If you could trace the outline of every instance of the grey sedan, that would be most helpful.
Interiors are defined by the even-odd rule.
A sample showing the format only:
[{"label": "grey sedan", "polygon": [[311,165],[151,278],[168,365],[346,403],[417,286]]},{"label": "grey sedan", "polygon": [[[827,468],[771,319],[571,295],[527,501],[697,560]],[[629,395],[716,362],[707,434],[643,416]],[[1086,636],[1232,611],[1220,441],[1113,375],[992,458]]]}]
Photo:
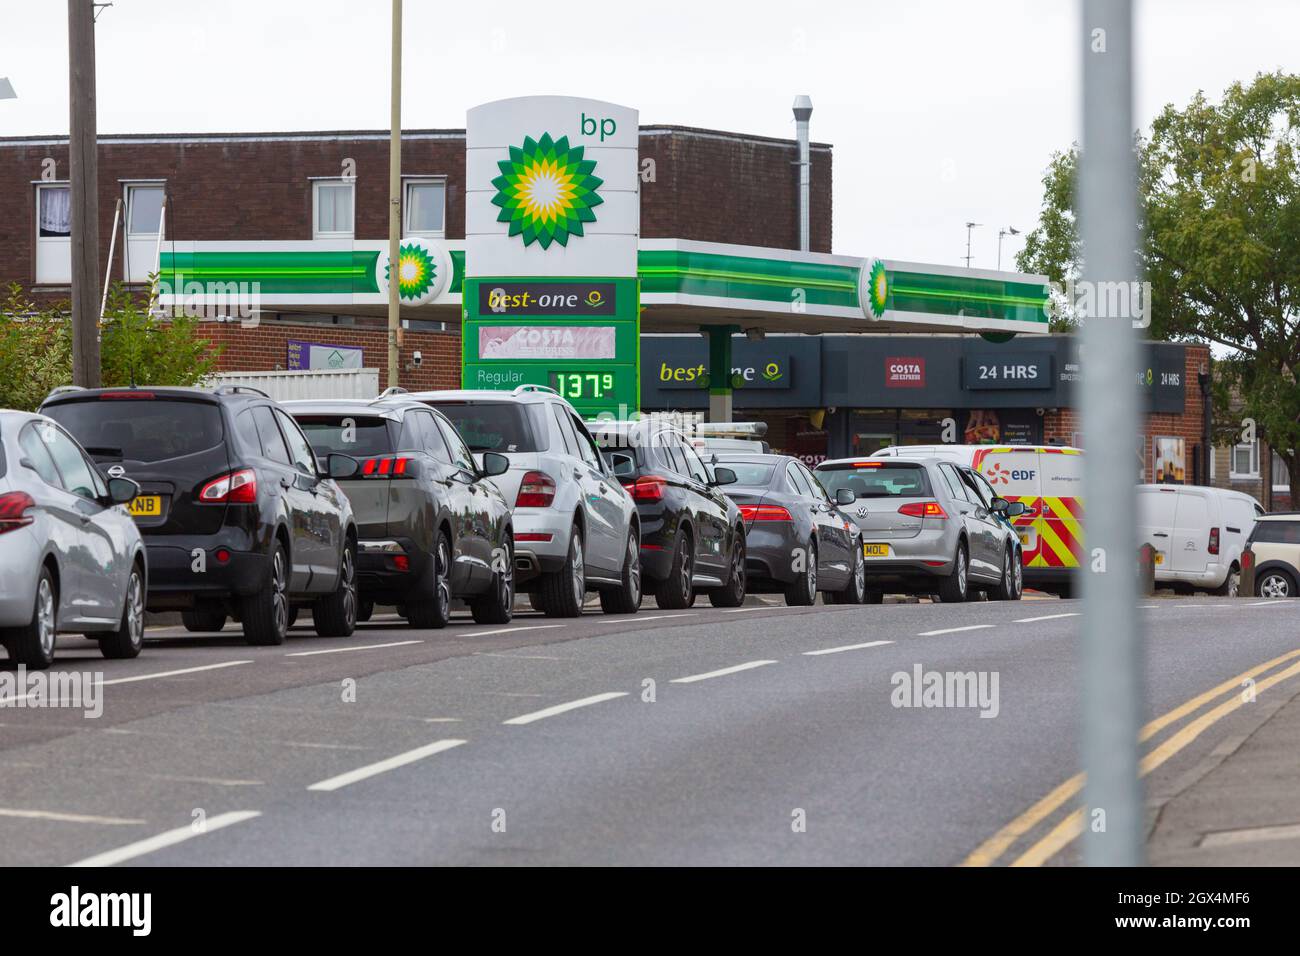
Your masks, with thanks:
[{"label": "grey sedan", "polygon": [[104,477],[73,438],[49,417],[24,412],[0,410],[0,639],[13,661],[31,668],[46,668],[53,662],[56,633],[73,631],[98,640],[105,658],[131,658],[139,654],[143,644],[147,559],[138,529],[124,506],[138,494],[137,483],[122,477]]},{"label": "grey sedan", "polygon": [[936,595],[943,602],[963,602],[979,590],[998,600],[1019,600],[1022,588],[1021,543],[1009,519],[1024,513],[1024,505],[998,497],[983,476],[948,459],[857,458],[822,462],[814,472],[826,488],[854,495],[854,504],[845,508],[861,527],[871,601],[884,591]]},{"label": "grey sedan", "polygon": [[849,492],[833,497],[800,460],[778,454],[717,454],[716,462],[734,471],[738,481],[723,490],[738,505],[746,528],[746,569],[751,593],[782,592],[790,605],[812,605],[820,591],[829,603],[863,603],[867,595],[861,532],[839,505],[855,500]]}]

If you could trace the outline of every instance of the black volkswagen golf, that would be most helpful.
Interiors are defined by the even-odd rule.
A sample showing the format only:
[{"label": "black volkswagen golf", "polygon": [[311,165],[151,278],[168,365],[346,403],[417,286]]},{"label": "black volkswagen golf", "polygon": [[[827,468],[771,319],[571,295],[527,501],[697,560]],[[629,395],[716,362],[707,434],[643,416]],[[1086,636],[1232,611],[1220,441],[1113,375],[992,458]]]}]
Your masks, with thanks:
[{"label": "black volkswagen golf", "polygon": [[281,644],[297,607],[310,607],[318,635],[350,636],[357,618],[357,531],[349,502],[335,481],[356,474],[360,464],[348,455],[330,455],[319,461],[294,419],[263,393],[245,387],[225,386],[212,391],[186,388],[145,388],[59,389],[40,408],[72,433],[107,475],[131,477],[142,489],[128,507],[137,521],[147,549],[150,572],[147,605],[151,611],[180,610],[188,630],[219,630],[229,615],[240,621],[248,644]]},{"label": "black volkswagen golf", "polygon": [[661,608],[679,609],[693,605],[697,592],[707,593],[714,607],[739,607],[746,596],[746,533],[740,510],[719,488],[737,480],[730,467],[707,467],[679,430],[663,423],[647,420],[635,422],[595,422],[589,426],[613,471],[638,506],[641,530],[641,565],[643,578]]}]

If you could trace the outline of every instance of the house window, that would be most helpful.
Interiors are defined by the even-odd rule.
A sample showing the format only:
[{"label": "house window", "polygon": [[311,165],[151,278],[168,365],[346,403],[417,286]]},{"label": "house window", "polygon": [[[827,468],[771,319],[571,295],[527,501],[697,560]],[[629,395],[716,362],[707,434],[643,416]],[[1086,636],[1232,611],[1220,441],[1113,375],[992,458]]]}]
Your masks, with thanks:
[{"label": "house window", "polygon": [[70,187],[66,184],[41,184],[36,189],[36,284],[69,284],[71,280],[71,246],[70,242],[71,226],[70,218],[71,198]]},{"label": "house window", "polygon": [[1290,492],[1289,470],[1284,459],[1274,450],[1271,456],[1272,488],[1276,492]]},{"label": "house window", "polygon": [[1257,479],[1259,475],[1259,445],[1257,441],[1249,443],[1241,443],[1234,446],[1230,464],[1230,477],[1234,479]]},{"label": "house window", "polygon": [[354,187],[352,182],[341,180],[324,180],[313,183],[313,238],[352,238],[354,234]]},{"label": "house window", "polygon": [[403,236],[442,237],[445,233],[445,199],[446,187],[445,180],[440,178],[412,178],[404,181],[403,222]]}]

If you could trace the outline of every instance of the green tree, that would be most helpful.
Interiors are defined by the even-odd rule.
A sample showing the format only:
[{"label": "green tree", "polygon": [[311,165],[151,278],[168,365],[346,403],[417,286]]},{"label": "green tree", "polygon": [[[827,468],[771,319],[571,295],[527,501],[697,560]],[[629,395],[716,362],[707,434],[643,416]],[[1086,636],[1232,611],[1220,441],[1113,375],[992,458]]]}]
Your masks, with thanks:
[{"label": "green tree", "polygon": [[[161,321],[149,314],[146,300],[116,285],[112,286],[101,330],[101,375],[105,386],[148,385],[194,386],[214,371],[219,351],[204,336],[197,320],[181,316]],[[34,410],[55,386],[70,384],[72,375],[71,324],[66,303],[38,307],[18,284],[10,284],[0,303],[0,407]]]},{"label": "green tree", "polygon": [[[1152,338],[1211,343],[1221,347],[1214,384],[1218,440],[1237,441],[1246,417],[1296,476],[1300,446],[1300,324],[1295,297],[1300,293],[1300,169],[1297,165],[1297,145],[1300,140],[1300,76],[1277,73],[1257,75],[1249,85],[1233,84],[1215,104],[1199,92],[1183,110],[1167,105],[1152,123],[1149,133],[1134,140],[1139,173],[1139,260],[1151,285]],[[1041,273],[1059,283],[1078,276],[1081,268],[1074,190],[1078,148],[1053,155],[1044,178],[1044,197],[1039,225],[1029,235],[1017,263],[1022,270]]]}]

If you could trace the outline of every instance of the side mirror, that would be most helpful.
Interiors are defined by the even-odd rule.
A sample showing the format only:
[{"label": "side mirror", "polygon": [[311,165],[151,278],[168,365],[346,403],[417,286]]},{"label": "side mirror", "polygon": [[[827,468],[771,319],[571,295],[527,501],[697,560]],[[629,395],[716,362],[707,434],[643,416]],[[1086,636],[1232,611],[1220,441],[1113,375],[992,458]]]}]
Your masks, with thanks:
[{"label": "side mirror", "polygon": [[736,483],[738,479],[734,470],[724,466],[714,467],[713,480],[709,483],[714,486],[719,486],[732,484]]},{"label": "side mirror", "polygon": [[123,477],[112,477],[107,480],[108,495],[110,500],[113,504],[126,504],[133,500],[140,492],[140,485],[133,480]]},{"label": "side mirror", "polygon": [[1005,513],[1007,517],[1016,517],[1024,515],[1028,510],[1025,504],[1021,502],[1009,502],[1006,509]]},{"label": "side mirror", "polygon": [[631,455],[624,453],[606,453],[606,460],[609,465],[613,475],[617,478],[634,476],[636,469],[635,461]]},{"label": "side mirror", "polygon": [[360,464],[354,457],[340,453],[332,453],[327,456],[325,471],[330,479],[346,479],[354,477],[360,472]]},{"label": "side mirror", "polygon": [[835,493],[835,502],[837,506],[845,506],[852,505],[856,500],[856,495],[851,489],[845,488],[838,488]]},{"label": "side mirror", "polygon": [[497,476],[505,473],[509,470],[510,462],[507,456],[494,452],[485,452],[483,456],[482,475],[488,477]]},{"label": "side mirror", "polygon": [[1004,515],[1006,514],[1010,503],[1006,499],[999,497],[994,497],[990,503],[989,510],[995,514]]}]

